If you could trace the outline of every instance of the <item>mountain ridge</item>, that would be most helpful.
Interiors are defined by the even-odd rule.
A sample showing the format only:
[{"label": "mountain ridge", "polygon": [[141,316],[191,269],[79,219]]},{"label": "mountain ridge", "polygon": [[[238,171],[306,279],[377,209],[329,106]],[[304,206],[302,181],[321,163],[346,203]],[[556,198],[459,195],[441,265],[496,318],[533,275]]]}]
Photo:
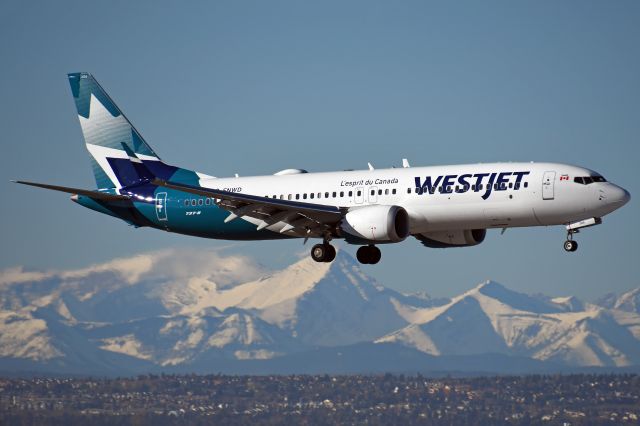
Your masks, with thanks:
[{"label": "mountain ridge", "polygon": [[[425,294],[404,294],[383,286],[365,274],[358,263],[342,250],[333,263],[317,263],[305,258],[280,271],[271,271],[243,256],[222,254],[216,251],[164,250],[111,261],[71,271],[35,271],[18,267],[0,271],[0,371],[16,365],[25,370],[115,374],[118,370],[128,374],[145,371],[242,371],[242,367],[264,371],[318,371],[318,353],[337,359],[335,347],[351,355],[348,367],[357,370],[357,355],[375,371],[396,371],[396,362],[427,368],[462,369],[458,361],[494,370],[509,362],[494,362],[497,357],[508,358],[524,370],[560,371],[564,368],[605,367],[627,367],[640,365],[640,315],[637,311],[638,288],[607,300],[603,306],[584,302],[573,296],[551,297],[518,293],[490,279],[451,299],[433,299]],[[305,353],[316,365],[303,361]]]}]

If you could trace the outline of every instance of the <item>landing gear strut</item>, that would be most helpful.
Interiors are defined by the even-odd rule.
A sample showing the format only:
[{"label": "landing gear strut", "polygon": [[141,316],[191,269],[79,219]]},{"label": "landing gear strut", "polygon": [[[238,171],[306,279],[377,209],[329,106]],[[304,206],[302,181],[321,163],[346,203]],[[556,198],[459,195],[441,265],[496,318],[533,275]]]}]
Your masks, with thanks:
[{"label": "landing gear strut", "polygon": [[334,260],[336,255],[336,249],[326,241],[321,244],[317,244],[312,247],[311,252],[311,256],[314,261],[319,262],[330,262]]},{"label": "landing gear strut", "polygon": [[357,251],[357,258],[360,263],[365,264],[376,264],[380,261],[381,257],[381,251],[377,247],[373,245],[368,245],[370,246],[366,246],[360,247]]},{"label": "landing gear strut", "polygon": [[602,219],[598,217],[594,217],[567,224],[566,226],[567,234],[567,239],[564,244],[564,249],[568,252],[575,252],[578,247],[578,243],[573,240],[573,234],[579,233],[581,229],[601,224],[602,223]]}]

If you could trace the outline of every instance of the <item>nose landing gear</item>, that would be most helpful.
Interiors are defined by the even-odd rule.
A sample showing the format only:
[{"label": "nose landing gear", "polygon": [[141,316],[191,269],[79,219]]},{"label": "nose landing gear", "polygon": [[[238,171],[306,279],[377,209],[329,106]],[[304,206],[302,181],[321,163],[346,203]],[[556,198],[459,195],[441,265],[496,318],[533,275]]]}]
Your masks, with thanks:
[{"label": "nose landing gear", "polygon": [[571,238],[570,234],[569,233],[568,239],[565,241],[564,246],[565,251],[570,252],[574,252],[576,251],[578,247],[578,243],[570,238]]},{"label": "nose landing gear", "polygon": [[563,246],[566,252],[575,252],[578,247],[578,243],[573,240],[573,234],[579,233],[581,229],[601,224],[603,219],[596,217],[570,223],[566,225],[567,235],[567,239]]},{"label": "nose landing gear", "polygon": [[381,251],[377,247],[373,245],[368,245],[370,246],[366,246],[360,247],[357,251],[357,258],[360,263],[365,264],[376,264],[380,261],[381,257]]}]

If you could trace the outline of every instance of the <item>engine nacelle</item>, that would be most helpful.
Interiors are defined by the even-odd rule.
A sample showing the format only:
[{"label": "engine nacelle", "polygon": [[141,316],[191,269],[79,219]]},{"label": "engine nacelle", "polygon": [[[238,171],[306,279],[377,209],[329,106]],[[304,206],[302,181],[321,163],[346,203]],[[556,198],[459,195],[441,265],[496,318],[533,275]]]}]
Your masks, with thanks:
[{"label": "engine nacelle", "polygon": [[475,229],[471,230],[463,230],[441,231],[419,234],[415,235],[426,247],[436,248],[461,247],[478,245],[483,242],[486,236],[486,229]]},{"label": "engine nacelle", "polygon": [[409,234],[409,216],[404,208],[397,206],[374,205],[360,208],[349,211],[345,216],[340,225],[340,230],[346,234],[346,239],[361,242],[400,242],[407,238]]}]

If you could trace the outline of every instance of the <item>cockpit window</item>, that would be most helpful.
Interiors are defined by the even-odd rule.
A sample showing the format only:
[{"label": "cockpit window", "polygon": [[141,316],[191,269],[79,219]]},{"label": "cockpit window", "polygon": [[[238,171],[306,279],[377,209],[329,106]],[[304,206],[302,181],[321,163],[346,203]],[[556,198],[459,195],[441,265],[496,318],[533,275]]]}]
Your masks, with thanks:
[{"label": "cockpit window", "polygon": [[574,177],[574,182],[584,185],[587,185],[596,182],[606,182],[606,179],[601,176],[598,175],[594,176]]}]

